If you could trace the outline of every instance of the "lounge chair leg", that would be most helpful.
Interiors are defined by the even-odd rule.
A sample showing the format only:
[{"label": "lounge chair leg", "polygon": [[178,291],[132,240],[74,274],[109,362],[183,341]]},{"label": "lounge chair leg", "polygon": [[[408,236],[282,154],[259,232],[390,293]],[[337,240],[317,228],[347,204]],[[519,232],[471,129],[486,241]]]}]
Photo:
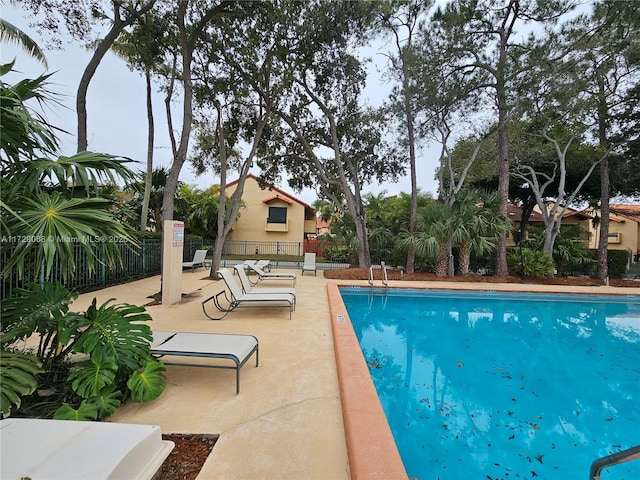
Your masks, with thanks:
[{"label": "lounge chair leg", "polygon": [[[202,308],[204,313],[206,317],[212,320],[220,320],[224,318],[229,312],[234,310],[237,306],[237,304],[228,301],[228,299],[226,295],[226,291],[223,290],[217,294],[207,299],[202,302]],[[210,302],[212,301],[217,310],[224,314],[220,317],[214,317],[208,314],[206,307],[206,303]],[[225,300],[230,304],[228,308],[223,307],[220,302],[219,297],[224,294]]]}]

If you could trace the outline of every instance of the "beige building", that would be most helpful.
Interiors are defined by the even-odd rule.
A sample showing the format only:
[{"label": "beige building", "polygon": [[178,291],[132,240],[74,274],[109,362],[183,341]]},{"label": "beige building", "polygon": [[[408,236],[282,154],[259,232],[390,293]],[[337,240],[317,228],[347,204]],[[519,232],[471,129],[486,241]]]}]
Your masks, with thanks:
[{"label": "beige building", "polygon": [[[608,250],[623,250],[631,253],[634,262],[639,262],[640,246],[640,205],[610,204],[610,214]],[[578,211],[570,208],[565,212],[562,222],[563,227],[571,225],[579,226],[583,234],[580,239],[589,250],[597,250],[600,239],[599,225],[593,223],[594,213],[586,211]],[[543,222],[537,207],[534,211],[537,217],[532,216],[529,223]]]},{"label": "beige building", "polygon": [[[608,248],[611,250],[623,250],[631,252],[635,262],[639,262],[640,244],[640,205],[632,205],[610,204],[610,214]],[[597,249],[600,238],[599,226],[595,226],[589,221],[589,249]]]},{"label": "beige building", "polygon": [[[261,242],[292,242],[301,243],[308,238],[316,235],[316,216],[313,208],[290,194],[276,187],[272,186],[261,190],[255,175],[249,174],[245,182],[242,198],[244,206],[240,210],[240,215],[228,239],[235,242],[241,241],[255,244],[251,248],[251,253],[265,254],[275,252],[259,250],[266,248]],[[238,179],[226,185],[228,197],[237,189]]]}]

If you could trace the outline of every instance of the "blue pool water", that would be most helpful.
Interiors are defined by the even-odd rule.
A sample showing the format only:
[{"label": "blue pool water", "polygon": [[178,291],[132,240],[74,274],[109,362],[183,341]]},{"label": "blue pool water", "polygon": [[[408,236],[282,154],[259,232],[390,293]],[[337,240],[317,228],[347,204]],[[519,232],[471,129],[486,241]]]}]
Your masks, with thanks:
[{"label": "blue pool water", "polygon": [[[373,293],[369,288],[342,288],[341,293],[409,476],[420,480],[586,479],[594,459],[640,444],[640,300],[636,297],[583,296],[406,290]],[[640,459],[605,470],[603,479],[640,480]]]}]

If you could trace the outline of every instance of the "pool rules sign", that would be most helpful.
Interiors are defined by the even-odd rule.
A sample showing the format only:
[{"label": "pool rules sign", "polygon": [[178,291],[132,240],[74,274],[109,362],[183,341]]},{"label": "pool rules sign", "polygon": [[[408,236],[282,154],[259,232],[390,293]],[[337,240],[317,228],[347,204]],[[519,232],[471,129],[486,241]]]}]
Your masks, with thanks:
[{"label": "pool rules sign", "polygon": [[163,224],[163,247],[162,270],[162,303],[167,305],[181,302],[181,289],[184,236],[184,223],[179,221],[167,220]]}]

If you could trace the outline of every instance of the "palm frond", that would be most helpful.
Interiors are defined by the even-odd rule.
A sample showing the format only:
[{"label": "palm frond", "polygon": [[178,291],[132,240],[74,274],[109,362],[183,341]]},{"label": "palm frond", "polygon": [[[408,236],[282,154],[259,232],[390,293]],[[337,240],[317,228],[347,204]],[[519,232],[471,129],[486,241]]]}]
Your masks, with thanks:
[{"label": "palm frond", "polygon": [[26,33],[11,23],[4,19],[0,19],[0,42],[10,43],[19,46],[29,55],[43,64],[48,70],[48,64],[44,53],[36,42]]}]

